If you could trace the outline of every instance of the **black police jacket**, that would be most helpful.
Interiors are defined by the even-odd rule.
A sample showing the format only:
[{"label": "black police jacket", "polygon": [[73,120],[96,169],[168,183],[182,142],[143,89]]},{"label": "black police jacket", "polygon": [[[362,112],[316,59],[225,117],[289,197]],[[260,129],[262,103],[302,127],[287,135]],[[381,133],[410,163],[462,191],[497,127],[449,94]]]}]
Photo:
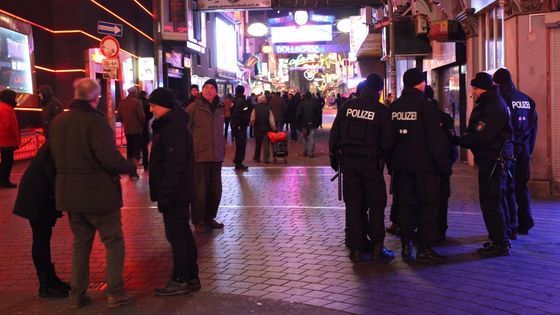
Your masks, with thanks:
[{"label": "black police jacket", "polygon": [[386,159],[392,150],[394,143],[394,137],[391,124],[390,111],[378,101],[378,95],[364,90],[361,97],[350,100],[343,104],[338,111],[330,133],[329,144],[329,151],[332,157],[338,148],[342,148],[344,156],[360,158],[381,159]]},{"label": "black police jacket", "polygon": [[500,93],[509,108],[511,116],[511,120],[513,131],[513,137],[514,143],[521,144],[528,144],[531,152],[533,151],[536,139],[538,118],[535,106],[535,103],[530,97],[516,89],[513,84],[505,84],[500,86]]},{"label": "black police jacket", "polygon": [[252,104],[244,97],[236,96],[233,102],[233,106],[231,112],[231,125],[233,130],[239,127],[246,127],[249,125],[252,108]]},{"label": "black police jacket", "polygon": [[152,201],[157,201],[160,207],[174,203],[188,202],[193,200],[194,196],[194,170],[195,162],[192,133],[188,123],[188,115],[181,107],[174,107],[171,111],[158,119],[154,120],[152,125],[153,133],[152,145],[150,154],[149,177],[150,196]]},{"label": "black police jacket", "polygon": [[425,98],[423,92],[413,87],[405,87],[400,98],[391,103],[390,107],[394,133],[396,138],[396,144],[390,159],[390,169],[395,171],[418,174],[427,173],[447,175],[451,173],[451,165],[448,152],[449,142],[444,132],[440,114],[436,106]]},{"label": "black police jacket", "polygon": [[479,166],[482,163],[493,163],[500,152],[505,155],[512,156],[511,148],[512,130],[508,108],[504,101],[495,88],[479,96],[471,114],[466,132],[461,135],[459,139],[459,144],[463,147],[471,149],[475,157],[475,161]]}]

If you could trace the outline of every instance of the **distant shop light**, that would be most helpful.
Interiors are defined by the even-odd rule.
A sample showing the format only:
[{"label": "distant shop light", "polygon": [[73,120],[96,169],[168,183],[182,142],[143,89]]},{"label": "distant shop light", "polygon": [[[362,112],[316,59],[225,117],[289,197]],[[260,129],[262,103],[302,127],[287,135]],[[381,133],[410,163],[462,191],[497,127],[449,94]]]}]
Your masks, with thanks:
[{"label": "distant shop light", "polygon": [[307,11],[296,11],[294,14],[294,19],[297,25],[305,25],[307,22],[309,17]]},{"label": "distant shop light", "polygon": [[247,31],[250,36],[257,37],[262,37],[268,34],[269,30],[267,26],[262,23],[258,22],[256,23],[252,23],[247,29]]},{"label": "distant shop light", "polygon": [[262,44],[261,49],[261,53],[269,54],[270,53],[274,50],[273,49],[271,45],[267,43],[263,43],[265,44]]},{"label": "distant shop light", "polygon": [[348,18],[340,20],[337,24],[337,30],[343,33],[349,33],[351,29],[351,22],[349,18]]}]

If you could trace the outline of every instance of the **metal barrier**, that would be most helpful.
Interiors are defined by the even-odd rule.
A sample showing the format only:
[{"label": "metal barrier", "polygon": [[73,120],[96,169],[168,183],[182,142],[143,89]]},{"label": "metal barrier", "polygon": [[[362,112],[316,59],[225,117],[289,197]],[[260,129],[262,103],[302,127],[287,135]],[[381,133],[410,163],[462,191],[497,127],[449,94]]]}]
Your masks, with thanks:
[{"label": "metal barrier", "polygon": [[21,139],[21,144],[19,148],[14,152],[14,160],[22,160],[31,158],[35,156],[38,150],[45,142],[45,138],[43,134],[42,129],[38,128],[34,129],[24,129],[20,131]]}]

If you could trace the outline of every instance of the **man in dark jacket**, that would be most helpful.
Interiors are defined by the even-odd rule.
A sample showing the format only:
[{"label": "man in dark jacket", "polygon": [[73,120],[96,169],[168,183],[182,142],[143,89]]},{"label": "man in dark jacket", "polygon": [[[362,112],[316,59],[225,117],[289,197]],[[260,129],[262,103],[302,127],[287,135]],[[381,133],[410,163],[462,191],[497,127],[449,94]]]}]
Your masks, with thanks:
[{"label": "man in dark jacket", "polygon": [[183,109],[175,105],[172,91],[164,88],[158,88],[151,93],[149,100],[151,112],[156,116],[152,126],[154,134],[150,159],[150,176],[149,180],[151,200],[158,203],[158,209],[163,215],[166,238],[172,246],[173,260],[173,272],[169,281],[165,287],[155,289],[154,294],[161,296],[180,294],[199,290],[201,286],[198,276],[197,255],[197,250],[189,223],[189,205],[194,198],[195,177],[194,170],[195,164],[192,134],[188,122],[188,116]]},{"label": "man in dark jacket", "polygon": [[506,187],[508,163],[513,157],[512,130],[508,107],[497,91],[497,87],[493,86],[492,78],[488,73],[480,72],[471,80],[472,94],[476,103],[471,113],[468,126],[466,132],[458,138],[458,143],[463,147],[471,150],[475,158],[475,162],[478,167],[479,198],[485,224],[489,234],[491,242],[478,250],[479,255],[486,257],[510,255],[510,243],[508,239],[508,228],[505,217],[505,203],[504,194]]},{"label": "man in dark jacket", "polygon": [[192,86],[191,84],[191,89],[190,98],[186,101],[185,106],[185,108],[189,106],[191,104],[201,98],[200,97],[199,87],[197,84],[193,84]]},{"label": "man in dark jacket", "polygon": [[[371,74],[367,77],[365,89],[360,97],[350,100],[343,105],[338,112],[331,129],[329,141],[329,153],[332,167],[335,171],[339,171],[339,163],[343,161],[341,168],[343,175],[343,193],[346,206],[346,242],[351,252],[349,257],[354,262],[366,261],[371,259],[375,261],[394,258],[394,254],[384,247],[385,228],[384,223],[384,211],[387,201],[385,181],[383,175],[384,162],[391,151],[394,144],[394,137],[391,122],[391,112],[379,102],[380,92],[383,88],[383,79],[376,74]],[[373,244],[373,249],[365,240],[367,231]]]},{"label": "man in dark jacket", "polygon": [[257,104],[252,111],[250,119],[251,126],[253,126],[255,133],[255,151],[253,160],[260,163],[261,149],[262,147],[264,161],[267,165],[269,163],[270,149],[270,142],[266,132],[272,131],[276,131],[275,118],[267,102],[267,99],[265,95],[260,95],[257,99]]},{"label": "man in dark jacket", "polygon": [[251,109],[252,105],[245,97],[244,93],[245,89],[240,85],[236,87],[235,94],[235,98],[233,102],[233,106],[231,112],[231,125],[236,147],[235,152],[234,162],[236,170],[247,171],[248,167],[243,164],[245,158],[245,154],[247,141],[247,128],[250,122]]},{"label": "man in dark jacket", "polygon": [[320,106],[312,96],[310,92],[306,92],[303,100],[298,106],[296,114],[296,119],[299,129],[302,130],[302,134],[304,139],[304,151],[302,155],[307,157],[314,158],[315,136],[316,131],[319,126],[321,118],[321,110]]},{"label": "man in dark jacket", "polygon": [[438,254],[432,249],[438,222],[438,213],[440,190],[440,176],[450,174],[451,168],[447,150],[449,143],[442,129],[440,115],[436,107],[424,97],[425,82],[424,75],[418,68],[407,69],[403,77],[404,87],[401,97],[394,101],[390,106],[396,140],[396,145],[391,157],[391,169],[397,176],[398,213],[400,230],[402,242],[402,256],[405,262],[412,261],[412,239],[414,235],[414,229],[418,227],[416,238],[418,246],[416,257],[417,262],[444,262],[446,257]]},{"label": "man in dark jacket", "polygon": [[193,135],[195,158],[195,197],[191,207],[191,220],[197,232],[207,232],[211,229],[223,229],[224,225],[215,220],[221,199],[222,191],[221,169],[225,154],[224,123],[224,115],[223,104],[217,95],[217,82],[213,79],[208,79],[202,87],[202,97],[188,106],[186,110],[189,115],[189,124]]},{"label": "man in dark jacket", "polygon": [[281,97],[279,92],[271,92],[271,98],[269,102],[270,108],[272,112],[275,119],[275,124],[279,132],[283,130],[283,126],[285,122],[285,112],[287,108],[287,104],[285,100]]},{"label": "man in dark jacket", "polygon": [[[124,128],[127,144],[127,159],[134,165],[136,165],[142,146],[143,129],[145,121],[145,115],[142,103],[138,97],[138,87],[132,87],[128,89],[128,96],[120,102],[118,109],[118,118],[122,123]],[[133,178],[140,178],[135,168],[134,170],[129,176]]]},{"label": "man in dark jacket", "polygon": [[49,85],[41,85],[38,89],[38,96],[40,105],[42,109],[42,115],[43,134],[47,139],[48,135],[48,131],[49,127],[55,116],[63,112],[64,109],[61,101],[56,98],[52,89]]},{"label": "man in dark jacket", "polygon": [[513,239],[517,231],[520,234],[528,234],[529,230],[534,226],[534,222],[531,212],[531,199],[528,187],[528,183],[530,175],[530,161],[534,148],[536,139],[538,123],[538,118],[535,102],[528,96],[517,89],[513,83],[510,72],[506,69],[501,68],[496,71],[493,77],[493,81],[499,85],[500,93],[510,110],[513,133],[514,157],[512,176],[514,191],[510,197],[515,200],[510,202],[509,215]]},{"label": "man in dark jacket", "polygon": [[56,208],[68,213],[69,223],[74,236],[72,256],[72,288],[69,298],[69,306],[75,308],[91,303],[91,298],[86,294],[89,284],[89,260],[96,230],[107,251],[107,265],[106,269],[107,289],[105,293],[108,307],[118,307],[132,302],[132,298],[126,293],[122,276],[124,260],[124,241],[121,222],[122,192],[119,175],[131,172],[133,167],[120,153],[117,149],[113,130],[107,121],[105,115],[97,110],[101,89],[97,81],[87,78],[74,82],[74,99],[70,105],[70,111],[57,115],[50,128],[50,136],[51,152],[57,172],[55,190]]},{"label": "man in dark jacket", "polygon": [[61,281],[57,276],[51,258],[51,253],[50,242],[52,234],[52,230],[57,220],[62,214],[56,210],[54,195],[55,170],[53,162],[49,152],[50,148],[48,142],[40,148],[35,156],[22,176],[18,192],[13,211],[13,213],[29,220],[32,232],[32,257],[39,283],[39,297],[44,298],[48,298],[67,297],[70,289],[69,285]]}]

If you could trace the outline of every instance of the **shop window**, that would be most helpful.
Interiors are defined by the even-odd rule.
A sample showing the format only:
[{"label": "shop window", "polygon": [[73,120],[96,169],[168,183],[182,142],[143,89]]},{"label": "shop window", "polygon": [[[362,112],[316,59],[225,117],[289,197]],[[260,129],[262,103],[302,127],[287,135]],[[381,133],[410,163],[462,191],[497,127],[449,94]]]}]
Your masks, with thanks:
[{"label": "shop window", "polygon": [[504,53],[503,30],[503,9],[499,7],[495,7],[481,13],[479,17],[479,38],[481,50],[480,58],[481,62],[482,70],[490,70],[499,68],[504,66]]}]

